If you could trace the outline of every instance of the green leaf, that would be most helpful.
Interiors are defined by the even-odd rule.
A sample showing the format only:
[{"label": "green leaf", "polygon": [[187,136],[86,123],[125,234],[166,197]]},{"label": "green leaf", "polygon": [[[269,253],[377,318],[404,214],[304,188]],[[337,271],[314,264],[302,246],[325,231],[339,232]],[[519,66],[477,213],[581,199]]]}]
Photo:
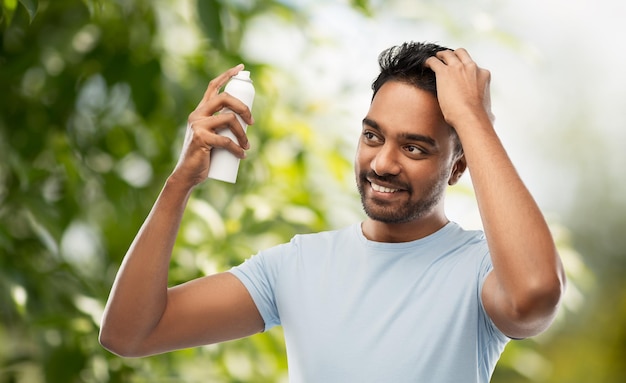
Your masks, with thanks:
[{"label": "green leaf", "polygon": [[19,0],[20,4],[22,4],[27,11],[29,16],[29,20],[31,23],[37,13],[38,5],[38,0]]},{"label": "green leaf", "polygon": [[0,10],[2,11],[0,15],[0,24],[2,27],[6,27],[10,24],[17,5],[17,0],[5,0],[0,2]]},{"label": "green leaf", "polygon": [[198,0],[197,4],[198,16],[201,25],[206,35],[211,41],[212,44],[217,48],[223,48],[224,44],[223,34],[224,30],[221,18],[222,4],[216,0]]},{"label": "green leaf", "polygon": [[364,15],[370,17],[374,14],[373,13],[370,7],[369,0],[351,0],[350,3],[353,8],[360,12]]}]

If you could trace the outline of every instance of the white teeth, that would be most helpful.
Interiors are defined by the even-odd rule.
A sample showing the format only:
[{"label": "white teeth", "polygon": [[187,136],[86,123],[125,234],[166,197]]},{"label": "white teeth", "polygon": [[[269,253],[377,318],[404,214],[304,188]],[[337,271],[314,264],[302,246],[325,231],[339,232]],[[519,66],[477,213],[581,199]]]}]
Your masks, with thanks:
[{"label": "white teeth", "polygon": [[370,182],[372,189],[378,192],[388,193],[392,193],[398,191],[398,189],[393,189],[381,186],[374,183]]}]

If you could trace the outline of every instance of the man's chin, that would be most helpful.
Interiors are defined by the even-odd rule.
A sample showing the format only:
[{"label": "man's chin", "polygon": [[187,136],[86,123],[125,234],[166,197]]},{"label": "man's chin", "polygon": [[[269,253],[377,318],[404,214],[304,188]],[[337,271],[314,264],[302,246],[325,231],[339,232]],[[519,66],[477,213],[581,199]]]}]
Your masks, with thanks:
[{"label": "man's chin", "polygon": [[398,211],[394,209],[377,207],[375,208],[364,204],[364,210],[367,216],[372,220],[384,223],[393,224],[405,223],[411,220],[411,218],[407,212]]}]

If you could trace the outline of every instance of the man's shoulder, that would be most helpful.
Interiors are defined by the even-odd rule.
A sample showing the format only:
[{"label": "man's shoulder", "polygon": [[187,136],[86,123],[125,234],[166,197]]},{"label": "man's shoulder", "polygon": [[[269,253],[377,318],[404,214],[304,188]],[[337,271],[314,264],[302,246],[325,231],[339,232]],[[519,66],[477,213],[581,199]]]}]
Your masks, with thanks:
[{"label": "man's shoulder", "polygon": [[463,227],[459,224],[455,222],[451,222],[446,226],[450,229],[446,231],[446,235],[442,237],[444,240],[457,242],[461,244],[467,245],[483,243],[486,241],[485,235],[483,231],[478,229],[467,229]]}]

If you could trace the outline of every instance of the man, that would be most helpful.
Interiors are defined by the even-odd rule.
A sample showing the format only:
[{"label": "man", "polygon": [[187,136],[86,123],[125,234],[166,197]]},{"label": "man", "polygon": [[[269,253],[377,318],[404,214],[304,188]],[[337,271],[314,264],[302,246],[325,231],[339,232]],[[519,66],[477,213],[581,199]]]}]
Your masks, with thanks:
[{"label": "man", "polygon": [[[254,123],[249,110],[239,101],[218,90],[243,67],[232,68],[212,81],[197,109],[190,115],[186,140],[178,163],[125,258],[112,289],[102,325],[100,340],[106,348],[123,356],[140,356],[243,337],[280,325],[284,327],[291,382],[487,382],[508,339],[534,336],[548,327],[557,310],[566,279],[546,222],[515,170],[495,132],[490,109],[489,72],[478,67],[464,49],[450,50],[433,44],[405,43],[380,54],[381,73],[373,84],[374,96],[363,122],[355,163],[356,181],[367,217],[365,221],[337,231],[297,236],[292,241],[260,253],[230,271],[200,278],[172,288],[167,287],[168,264],[186,202],[193,188],[206,178],[211,148],[223,147],[242,158],[249,142],[232,114],[214,114],[224,106],[240,114],[248,124]],[[443,206],[445,186],[456,183],[466,168],[470,169],[485,233],[466,231],[446,218]],[[236,134],[238,143],[219,137],[215,132],[226,125]]]}]

